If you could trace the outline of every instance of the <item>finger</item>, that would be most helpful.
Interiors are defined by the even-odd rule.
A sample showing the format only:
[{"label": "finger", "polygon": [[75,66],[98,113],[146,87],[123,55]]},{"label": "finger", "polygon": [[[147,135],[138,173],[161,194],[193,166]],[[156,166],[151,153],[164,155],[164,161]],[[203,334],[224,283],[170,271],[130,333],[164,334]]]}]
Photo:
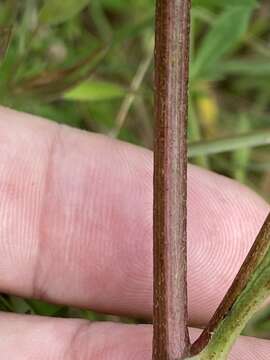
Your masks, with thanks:
[{"label": "finger", "polygon": [[[0,314],[1,327],[0,328],[0,353],[5,354],[5,358],[15,360],[30,360],[34,359],[45,360],[87,360],[91,359],[100,360],[106,360],[110,359],[119,360],[124,360],[128,359],[137,360],[151,360],[152,336],[152,327],[149,325],[129,325],[109,323],[91,323],[81,320],[51,319],[38,317],[15,315]],[[234,360],[244,359],[247,360],[269,360],[270,345],[269,341],[242,337],[236,344],[229,359]],[[191,334],[194,339],[199,334],[199,330],[191,329]]]},{"label": "finger", "polygon": [[87,321],[79,320],[69,320],[17,315],[0,314],[0,350],[1,354],[5,354],[5,359],[20,360],[88,360],[92,359],[99,360],[106,360],[110,359],[119,360],[124,360],[128,359],[137,360],[147,360],[151,358],[151,328],[148,326],[132,326],[102,322],[93,324]]},{"label": "finger", "polygon": [[[89,307],[102,311],[146,315],[150,315],[152,308],[152,154],[137,147],[48,122],[8,110],[1,110],[0,137],[0,290],[26,296],[32,296],[56,302]],[[192,324],[204,323],[213,312],[231,282],[256,235],[269,208],[259,197],[245,188],[225,178],[190,166],[188,187],[189,305]]]}]

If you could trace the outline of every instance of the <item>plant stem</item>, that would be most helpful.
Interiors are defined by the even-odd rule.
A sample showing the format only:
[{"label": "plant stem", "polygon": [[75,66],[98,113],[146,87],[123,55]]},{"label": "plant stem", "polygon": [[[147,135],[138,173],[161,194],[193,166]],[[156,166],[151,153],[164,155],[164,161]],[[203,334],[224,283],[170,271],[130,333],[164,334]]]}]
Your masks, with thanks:
[{"label": "plant stem", "polygon": [[154,315],[153,360],[178,360],[188,356],[190,344],[187,326],[187,291],[186,268],[187,264],[186,255],[186,226],[187,210],[186,206],[187,188],[187,129],[188,95],[189,47],[190,0],[157,0],[156,21],[155,76],[156,95],[155,100],[155,114],[156,118],[154,156]]},{"label": "plant stem", "polygon": [[191,353],[196,354],[202,351],[198,356],[194,357],[194,360],[220,360],[227,359],[228,352],[250,318],[254,314],[270,293],[270,214],[269,214],[250,251],[231,287],[206,328],[198,339],[192,346]]},{"label": "plant stem", "polygon": [[12,27],[4,27],[0,26],[0,61],[2,61],[3,60],[8,48],[11,36],[12,31]]},{"label": "plant stem", "polygon": [[141,62],[135,75],[131,83],[130,89],[130,93],[127,94],[122,103],[119,111],[116,117],[116,125],[111,134],[111,136],[115,137],[117,138],[124,124],[131,107],[137,95],[137,93],[151,64],[153,56],[153,50],[151,53],[147,54],[146,58]]}]

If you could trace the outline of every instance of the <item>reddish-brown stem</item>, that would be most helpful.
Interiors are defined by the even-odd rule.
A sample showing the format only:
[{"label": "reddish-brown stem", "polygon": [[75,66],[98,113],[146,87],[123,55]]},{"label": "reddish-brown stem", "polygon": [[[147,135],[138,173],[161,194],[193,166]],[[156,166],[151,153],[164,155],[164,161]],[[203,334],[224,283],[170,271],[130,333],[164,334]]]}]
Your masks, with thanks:
[{"label": "reddish-brown stem", "polygon": [[186,269],[187,264],[186,255],[186,228],[187,210],[186,206],[187,188],[187,128],[188,94],[189,44],[190,10],[190,0],[157,0],[156,19],[155,74],[155,115],[156,119],[155,132],[154,161],[154,315],[153,360],[178,360],[186,357],[189,353],[190,344],[187,326],[187,292]]}]

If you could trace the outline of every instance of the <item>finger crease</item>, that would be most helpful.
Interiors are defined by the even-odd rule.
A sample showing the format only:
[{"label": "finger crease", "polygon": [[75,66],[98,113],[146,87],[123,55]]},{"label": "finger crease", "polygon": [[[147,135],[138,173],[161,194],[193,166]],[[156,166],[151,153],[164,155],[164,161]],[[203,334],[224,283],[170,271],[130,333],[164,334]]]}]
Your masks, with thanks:
[{"label": "finger crease", "polygon": [[[86,345],[83,339],[85,338],[85,333],[86,335],[89,331],[89,330],[92,325],[90,322],[86,321],[82,321],[82,323],[77,327],[76,328],[71,338],[68,343],[66,350],[64,354],[64,359],[77,360],[89,359],[89,355],[88,351],[89,347],[84,345]],[[90,343],[90,338],[89,341]]]},{"label": "finger crease", "polygon": [[36,260],[34,265],[32,283],[32,291],[33,297],[38,299],[42,299],[46,298],[46,292],[45,279],[42,280],[41,274],[43,271],[46,279],[46,269],[43,269],[44,259],[43,260],[44,255],[42,250],[46,242],[47,234],[47,227],[46,220],[48,208],[47,201],[48,195],[50,191],[53,178],[53,163],[54,159],[55,149],[57,145],[60,141],[60,137],[63,126],[56,123],[55,132],[52,138],[48,151],[48,156],[46,166],[44,184],[42,197],[40,205],[41,206],[40,213],[38,228],[37,250],[36,255]]}]

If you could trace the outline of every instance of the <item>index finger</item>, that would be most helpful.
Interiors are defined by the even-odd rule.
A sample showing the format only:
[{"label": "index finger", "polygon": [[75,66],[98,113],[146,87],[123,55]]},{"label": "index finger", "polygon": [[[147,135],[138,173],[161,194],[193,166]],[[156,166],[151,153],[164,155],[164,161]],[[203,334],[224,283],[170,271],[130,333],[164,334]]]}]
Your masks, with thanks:
[{"label": "index finger", "polygon": [[[152,309],[152,153],[146,150],[100,136],[61,126],[3,108],[1,112],[0,129],[0,284],[1,291],[94,309],[105,312],[135,314],[150,316]],[[189,306],[192,323],[204,323],[214,310],[236,273],[268,211],[268,205],[249,190],[225,178],[190,166],[189,171],[188,199],[189,223],[188,231],[189,241]]]}]

